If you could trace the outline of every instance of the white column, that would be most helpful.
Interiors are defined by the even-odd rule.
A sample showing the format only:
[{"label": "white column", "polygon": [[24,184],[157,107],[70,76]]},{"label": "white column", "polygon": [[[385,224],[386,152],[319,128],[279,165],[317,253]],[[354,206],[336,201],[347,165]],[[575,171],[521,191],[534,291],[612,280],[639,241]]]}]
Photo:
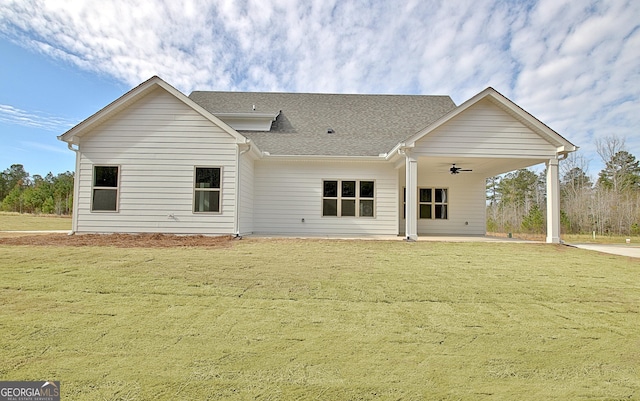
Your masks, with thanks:
[{"label": "white column", "polygon": [[546,179],[547,199],[547,232],[546,243],[560,243],[560,202],[559,179],[559,174],[558,159],[551,159],[546,163],[547,169]]},{"label": "white column", "polygon": [[406,220],[405,237],[407,240],[414,241],[418,239],[417,230],[417,176],[418,172],[417,165],[417,159],[416,159],[410,155],[409,150],[407,150],[405,155],[406,157]]}]

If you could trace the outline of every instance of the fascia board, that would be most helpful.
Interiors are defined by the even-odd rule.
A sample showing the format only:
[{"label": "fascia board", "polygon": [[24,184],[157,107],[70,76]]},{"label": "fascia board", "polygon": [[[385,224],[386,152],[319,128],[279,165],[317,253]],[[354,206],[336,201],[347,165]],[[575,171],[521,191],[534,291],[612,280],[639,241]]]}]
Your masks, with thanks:
[{"label": "fascia board", "polygon": [[250,119],[271,119],[271,121],[275,121],[280,112],[269,113],[255,112],[233,112],[219,113],[211,113],[215,116],[219,118],[227,118]]}]

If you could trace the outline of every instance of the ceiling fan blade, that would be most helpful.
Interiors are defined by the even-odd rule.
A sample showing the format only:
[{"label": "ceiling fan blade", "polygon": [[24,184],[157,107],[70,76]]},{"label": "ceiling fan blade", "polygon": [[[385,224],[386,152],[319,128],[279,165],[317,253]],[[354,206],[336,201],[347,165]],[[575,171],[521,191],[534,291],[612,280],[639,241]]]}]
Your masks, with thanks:
[{"label": "ceiling fan blade", "polygon": [[465,169],[458,167],[457,168],[455,163],[453,163],[451,168],[449,169],[451,174],[457,174],[462,171],[463,172],[469,172],[474,170],[469,169]]}]

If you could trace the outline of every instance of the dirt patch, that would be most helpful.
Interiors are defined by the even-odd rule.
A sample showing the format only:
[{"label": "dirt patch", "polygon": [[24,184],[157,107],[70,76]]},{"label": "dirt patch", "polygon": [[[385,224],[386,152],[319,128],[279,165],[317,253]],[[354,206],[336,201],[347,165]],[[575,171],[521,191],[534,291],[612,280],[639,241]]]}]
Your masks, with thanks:
[{"label": "dirt patch", "polygon": [[231,246],[234,239],[232,236],[175,235],[167,234],[86,234],[78,235],[56,234],[46,234],[44,235],[31,235],[17,236],[6,238],[0,238],[0,244],[7,245],[52,246],[107,246],[123,248],[132,248],[136,247],[147,248],[188,247],[222,247]]}]

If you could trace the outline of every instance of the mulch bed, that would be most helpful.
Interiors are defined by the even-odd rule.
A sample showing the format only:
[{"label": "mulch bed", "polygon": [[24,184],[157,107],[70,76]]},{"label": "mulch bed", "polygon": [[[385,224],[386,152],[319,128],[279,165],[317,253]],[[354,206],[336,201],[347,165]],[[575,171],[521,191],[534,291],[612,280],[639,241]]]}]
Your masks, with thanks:
[{"label": "mulch bed", "polygon": [[41,235],[29,235],[15,236],[4,238],[0,238],[0,244],[7,245],[50,246],[107,246],[123,248],[156,248],[179,247],[223,247],[230,246],[234,238],[230,236],[177,235],[165,234],[79,234],[74,235],[60,234],[43,234]]}]

